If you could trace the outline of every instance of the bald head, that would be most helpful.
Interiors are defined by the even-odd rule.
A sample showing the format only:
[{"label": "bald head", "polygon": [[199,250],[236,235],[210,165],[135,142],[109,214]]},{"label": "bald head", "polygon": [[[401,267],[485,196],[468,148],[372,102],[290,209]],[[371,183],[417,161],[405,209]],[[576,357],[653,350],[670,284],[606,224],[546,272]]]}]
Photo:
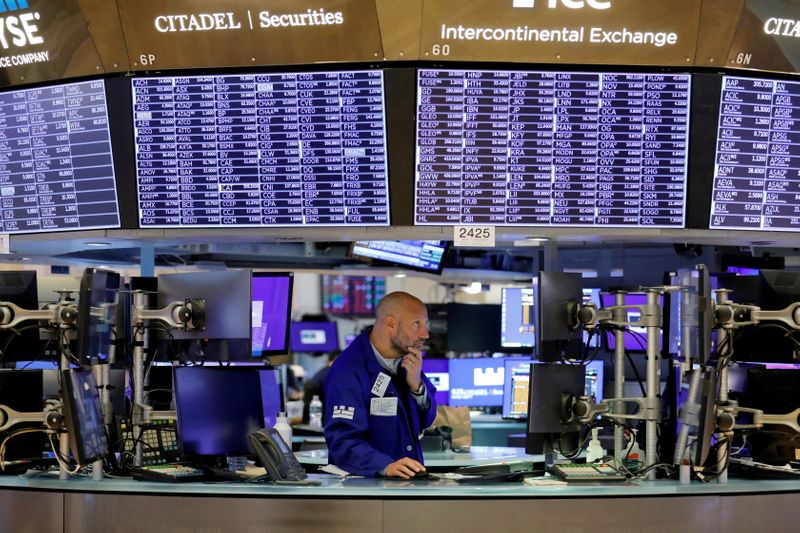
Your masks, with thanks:
[{"label": "bald head", "polygon": [[408,352],[409,348],[420,349],[428,337],[427,323],[428,319],[427,312],[425,305],[420,299],[408,293],[398,291],[386,295],[379,303],[376,309],[376,319],[370,338],[374,345],[383,356],[389,358],[401,357]]}]

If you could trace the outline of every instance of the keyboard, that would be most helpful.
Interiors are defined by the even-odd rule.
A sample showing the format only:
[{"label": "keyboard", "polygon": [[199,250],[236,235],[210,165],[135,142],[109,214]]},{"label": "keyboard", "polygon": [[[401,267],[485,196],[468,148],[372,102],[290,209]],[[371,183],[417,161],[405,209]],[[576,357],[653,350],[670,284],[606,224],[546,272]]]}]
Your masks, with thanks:
[{"label": "keyboard", "polygon": [[[142,464],[146,466],[171,463],[179,459],[180,453],[176,420],[154,419],[142,427],[141,439],[142,445]],[[118,430],[121,441],[121,451],[133,453],[134,447],[133,430],[129,420],[121,417],[118,421]]]},{"label": "keyboard", "polygon": [[758,462],[745,458],[729,458],[729,472],[733,475],[753,479],[791,479],[800,480],[800,469],[787,467],[776,466]]},{"label": "keyboard", "polygon": [[134,480],[143,481],[151,481],[177,483],[182,482],[191,482],[202,481],[208,478],[207,474],[201,469],[181,464],[169,463],[163,464],[138,467],[131,468],[131,472]]},{"label": "keyboard", "polygon": [[620,471],[608,464],[604,463],[578,464],[574,463],[560,463],[552,465],[546,467],[547,472],[566,482],[591,482],[614,481],[624,481],[628,478]]}]

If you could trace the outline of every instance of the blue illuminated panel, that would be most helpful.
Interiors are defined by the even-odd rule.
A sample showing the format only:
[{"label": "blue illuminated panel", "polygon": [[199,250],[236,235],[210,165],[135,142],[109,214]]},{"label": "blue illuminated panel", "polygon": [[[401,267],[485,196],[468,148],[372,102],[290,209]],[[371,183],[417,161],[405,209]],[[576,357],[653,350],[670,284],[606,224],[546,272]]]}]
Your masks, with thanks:
[{"label": "blue illuminated panel", "polygon": [[219,227],[389,225],[389,204],[387,178],[383,83],[382,71],[351,71],[343,72],[286,73],[140,78],[132,80],[140,227]]}]

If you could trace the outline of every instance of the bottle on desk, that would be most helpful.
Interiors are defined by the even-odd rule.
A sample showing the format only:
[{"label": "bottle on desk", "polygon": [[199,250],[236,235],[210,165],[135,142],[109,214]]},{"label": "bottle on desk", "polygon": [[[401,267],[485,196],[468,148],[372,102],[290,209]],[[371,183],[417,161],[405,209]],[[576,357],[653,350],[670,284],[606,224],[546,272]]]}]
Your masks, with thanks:
[{"label": "bottle on desk", "polygon": [[292,444],[292,429],[288,422],[287,415],[285,412],[279,412],[275,423],[273,427],[291,450]]},{"label": "bottle on desk", "polygon": [[309,405],[309,425],[312,429],[319,430],[323,430],[322,417],[323,405],[318,395],[314,395]]}]

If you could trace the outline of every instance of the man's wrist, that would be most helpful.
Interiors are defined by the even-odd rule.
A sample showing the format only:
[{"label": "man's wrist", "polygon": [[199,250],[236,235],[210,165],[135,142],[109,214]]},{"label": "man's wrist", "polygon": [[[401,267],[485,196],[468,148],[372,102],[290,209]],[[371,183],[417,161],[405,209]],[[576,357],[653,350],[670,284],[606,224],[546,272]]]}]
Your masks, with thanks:
[{"label": "man's wrist", "polygon": [[422,396],[425,390],[424,383],[420,382],[419,386],[415,389],[412,386],[411,392],[413,395],[418,396]]}]

